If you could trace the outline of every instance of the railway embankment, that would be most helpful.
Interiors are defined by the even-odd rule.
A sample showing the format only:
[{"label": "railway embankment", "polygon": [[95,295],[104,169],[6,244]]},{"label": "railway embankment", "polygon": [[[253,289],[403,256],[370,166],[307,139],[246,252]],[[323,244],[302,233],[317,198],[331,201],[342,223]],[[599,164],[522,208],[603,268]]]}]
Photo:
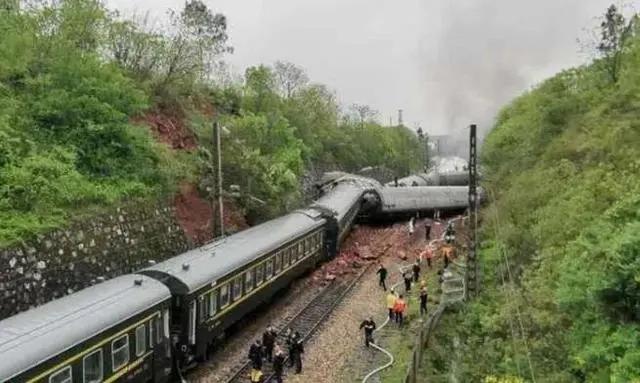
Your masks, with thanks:
[{"label": "railway embankment", "polygon": [[[211,210],[202,209],[202,205],[208,208],[208,203],[200,198],[192,187],[187,186],[171,201],[160,203],[132,203],[101,212],[87,212],[86,217],[79,217],[68,226],[35,236],[16,245],[0,250],[0,262],[2,274],[0,278],[0,319],[2,319],[77,291],[107,279],[133,272],[147,266],[152,262],[160,262],[196,246],[213,235],[210,225]],[[245,228],[246,223],[230,200],[227,205],[225,220],[230,231]]]}]

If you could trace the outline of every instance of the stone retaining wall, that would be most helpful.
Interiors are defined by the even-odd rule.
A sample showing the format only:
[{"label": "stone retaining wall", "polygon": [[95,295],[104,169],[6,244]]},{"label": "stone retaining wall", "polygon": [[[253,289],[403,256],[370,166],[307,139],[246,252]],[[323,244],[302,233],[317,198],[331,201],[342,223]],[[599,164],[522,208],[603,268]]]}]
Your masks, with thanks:
[{"label": "stone retaining wall", "polygon": [[191,247],[181,227],[176,220],[174,208],[166,206],[130,206],[118,208],[110,214],[104,214],[37,237],[18,246],[7,249],[0,249],[0,319],[4,318],[79,290],[105,279],[132,272],[148,265],[150,261],[161,261],[183,252]]}]

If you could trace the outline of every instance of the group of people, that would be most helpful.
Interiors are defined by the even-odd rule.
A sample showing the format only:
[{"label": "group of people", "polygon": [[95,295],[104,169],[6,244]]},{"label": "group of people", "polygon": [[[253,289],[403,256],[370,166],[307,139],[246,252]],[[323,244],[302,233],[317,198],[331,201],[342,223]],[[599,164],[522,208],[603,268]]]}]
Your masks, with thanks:
[{"label": "group of people", "polygon": [[[410,270],[408,269],[402,272],[402,275],[405,287],[405,292],[409,292],[411,289],[412,282],[416,283],[419,281],[421,269],[420,263],[420,259],[416,259]],[[387,291],[386,280],[388,275],[388,271],[381,262],[379,263],[377,273],[379,277],[379,286],[383,288],[384,291]]]},{"label": "group of people", "polygon": [[282,383],[285,361],[287,361],[290,368],[295,367],[295,373],[298,374],[302,372],[302,353],[304,353],[303,342],[302,337],[298,331],[293,331],[290,327],[286,332],[285,337],[288,350],[288,356],[285,352],[282,346],[277,340],[277,333],[273,327],[269,325],[263,334],[261,339],[257,339],[250,347],[248,357],[252,366],[250,378],[251,382],[258,383],[263,381],[264,375],[262,371],[264,360],[273,365],[274,381],[278,383]]},{"label": "group of people", "polygon": [[392,288],[386,298],[387,307],[389,316],[389,320],[395,322],[400,326],[402,326],[408,305],[402,294],[396,295],[395,291]]}]

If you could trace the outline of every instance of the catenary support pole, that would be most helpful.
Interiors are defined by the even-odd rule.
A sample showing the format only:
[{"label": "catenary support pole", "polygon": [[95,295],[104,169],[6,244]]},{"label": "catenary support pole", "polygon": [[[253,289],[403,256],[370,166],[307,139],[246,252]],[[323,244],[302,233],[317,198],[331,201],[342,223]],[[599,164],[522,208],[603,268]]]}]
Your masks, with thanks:
[{"label": "catenary support pole", "polygon": [[469,245],[467,257],[467,285],[470,297],[479,294],[479,265],[477,253],[477,214],[478,206],[477,177],[477,128],[475,124],[470,125],[469,148],[469,164],[468,168],[469,176],[469,233]]},{"label": "catenary support pole", "polygon": [[220,127],[218,122],[216,121],[215,125],[216,137],[217,164],[217,191],[218,205],[219,231],[219,236],[224,236],[224,223],[223,218],[224,214],[223,201],[223,190],[222,159],[221,136]]}]

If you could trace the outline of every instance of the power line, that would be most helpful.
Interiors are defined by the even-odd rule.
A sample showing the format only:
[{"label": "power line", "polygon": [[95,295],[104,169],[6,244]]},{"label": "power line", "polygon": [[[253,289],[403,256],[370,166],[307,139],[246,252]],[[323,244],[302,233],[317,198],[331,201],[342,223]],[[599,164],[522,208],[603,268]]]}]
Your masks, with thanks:
[{"label": "power line", "polygon": [[[495,202],[495,193],[491,190],[491,195],[494,202],[494,229],[498,246],[498,250],[501,254],[501,258],[504,262],[504,266],[507,272],[509,283],[509,291],[512,293],[506,296],[511,299],[515,309],[516,315],[516,319],[518,323],[522,340],[524,345],[532,382],[535,383],[535,373],[532,361],[531,362],[530,352],[527,335],[523,324],[521,312],[518,304],[514,298],[517,294],[513,285],[513,281],[514,281],[510,265],[505,247],[502,244],[498,239],[501,235],[499,231],[501,227],[498,208],[497,204]],[[504,285],[504,274],[503,276],[503,287]]]}]

